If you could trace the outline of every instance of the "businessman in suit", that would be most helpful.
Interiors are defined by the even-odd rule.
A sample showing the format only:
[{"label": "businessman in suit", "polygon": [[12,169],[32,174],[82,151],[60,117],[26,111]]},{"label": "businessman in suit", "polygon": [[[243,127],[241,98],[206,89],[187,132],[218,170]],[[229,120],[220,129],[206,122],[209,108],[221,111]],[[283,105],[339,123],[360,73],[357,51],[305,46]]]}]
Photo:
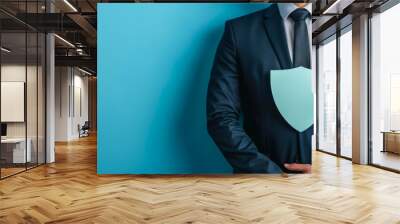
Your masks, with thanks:
[{"label": "businessman in suit", "polygon": [[311,68],[310,48],[311,10],[311,4],[299,3],[283,3],[281,4],[274,4],[263,10],[231,20],[226,22],[224,32],[216,53],[208,88],[207,101],[207,122],[208,132],[236,173],[307,173],[311,171],[311,139],[313,132],[313,126],[302,132],[298,132],[289,125],[280,114],[274,103],[270,83],[270,71],[294,68],[300,66]]}]

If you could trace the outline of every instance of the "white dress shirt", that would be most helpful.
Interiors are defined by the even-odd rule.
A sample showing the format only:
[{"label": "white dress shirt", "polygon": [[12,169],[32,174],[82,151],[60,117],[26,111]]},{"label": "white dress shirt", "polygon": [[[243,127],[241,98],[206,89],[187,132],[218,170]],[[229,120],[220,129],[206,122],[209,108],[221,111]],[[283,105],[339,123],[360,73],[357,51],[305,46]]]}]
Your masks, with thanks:
[{"label": "white dress shirt", "polygon": [[[279,11],[284,23],[288,47],[291,58],[293,62],[293,55],[294,35],[294,22],[290,17],[289,15],[295,10],[299,8],[296,4],[292,3],[278,3],[278,5]],[[310,12],[310,17],[306,19],[307,28],[309,33],[310,53],[311,54],[312,45],[311,40],[311,27],[312,29],[311,23],[312,7],[311,3],[308,3],[304,8]]]}]

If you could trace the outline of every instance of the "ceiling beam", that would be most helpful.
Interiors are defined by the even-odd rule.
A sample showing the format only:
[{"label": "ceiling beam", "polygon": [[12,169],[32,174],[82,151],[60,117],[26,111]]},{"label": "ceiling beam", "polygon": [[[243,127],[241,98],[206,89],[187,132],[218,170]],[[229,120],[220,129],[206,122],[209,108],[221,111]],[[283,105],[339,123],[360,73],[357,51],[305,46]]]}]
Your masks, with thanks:
[{"label": "ceiling beam", "polygon": [[55,56],[55,65],[58,66],[74,66],[87,67],[94,71],[96,71],[97,64],[96,59],[95,57],[87,56]]},{"label": "ceiling beam", "polygon": [[97,31],[95,27],[90,23],[89,23],[87,19],[79,13],[70,13],[66,15],[78,25],[92,37],[96,37],[97,35]]}]

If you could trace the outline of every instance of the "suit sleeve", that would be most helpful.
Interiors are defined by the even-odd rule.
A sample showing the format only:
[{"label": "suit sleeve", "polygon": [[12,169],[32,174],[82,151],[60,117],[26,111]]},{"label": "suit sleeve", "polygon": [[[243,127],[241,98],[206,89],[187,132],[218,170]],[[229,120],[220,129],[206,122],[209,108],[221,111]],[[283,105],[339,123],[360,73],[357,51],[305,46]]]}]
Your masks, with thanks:
[{"label": "suit sleeve", "polygon": [[231,25],[228,21],[225,26],[225,30],[222,38],[220,42],[216,53],[208,87],[207,100],[207,124],[208,132],[227,160],[236,172],[251,173],[278,173],[283,171],[269,158],[259,152],[256,146],[245,132],[240,122],[240,95],[239,88],[240,76],[238,67],[237,54],[235,46],[235,40]]}]

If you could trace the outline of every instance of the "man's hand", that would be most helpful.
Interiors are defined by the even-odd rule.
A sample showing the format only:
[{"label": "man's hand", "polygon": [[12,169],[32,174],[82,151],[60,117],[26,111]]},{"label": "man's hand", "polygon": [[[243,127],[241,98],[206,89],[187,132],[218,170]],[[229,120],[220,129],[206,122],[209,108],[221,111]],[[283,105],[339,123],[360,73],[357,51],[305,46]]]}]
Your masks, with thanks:
[{"label": "man's hand", "polygon": [[311,164],[304,164],[293,163],[289,164],[284,164],[285,168],[289,169],[288,170],[301,172],[304,173],[311,173]]}]

